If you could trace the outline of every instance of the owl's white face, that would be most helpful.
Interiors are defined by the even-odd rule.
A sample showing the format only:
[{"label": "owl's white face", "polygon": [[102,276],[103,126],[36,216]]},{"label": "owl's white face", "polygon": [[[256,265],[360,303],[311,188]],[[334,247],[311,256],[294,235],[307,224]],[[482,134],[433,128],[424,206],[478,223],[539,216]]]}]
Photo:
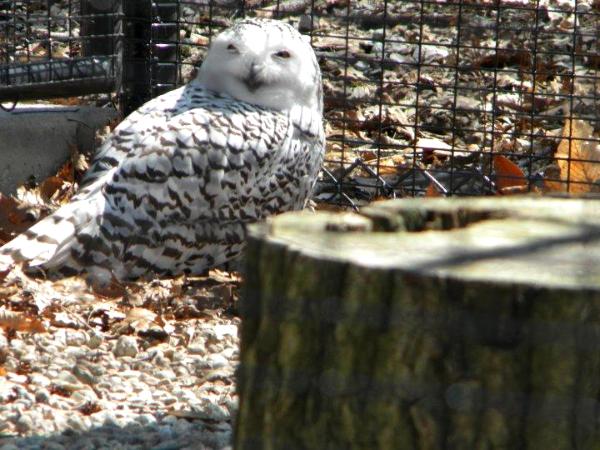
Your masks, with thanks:
[{"label": "owl's white face", "polygon": [[308,41],[291,26],[280,21],[268,20],[246,19],[218,35],[212,42],[206,58],[199,70],[197,80],[205,87],[214,91],[227,94],[237,99],[257,105],[280,110],[286,110],[296,105],[304,106],[318,111],[322,110],[322,91],[320,70],[314,53]]}]

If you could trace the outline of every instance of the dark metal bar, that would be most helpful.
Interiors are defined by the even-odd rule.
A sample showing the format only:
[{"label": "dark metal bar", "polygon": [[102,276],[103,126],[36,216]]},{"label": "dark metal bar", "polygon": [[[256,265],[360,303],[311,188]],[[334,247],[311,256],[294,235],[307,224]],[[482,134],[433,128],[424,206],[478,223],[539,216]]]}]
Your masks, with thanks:
[{"label": "dark metal bar", "polygon": [[[55,59],[23,64],[7,65],[0,70],[0,101],[8,101],[81,95],[93,92],[109,92],[115,88],[115,80],[113,76],[113,57],[109,56],[84,57],[60,60]],[[98,91],[89,91],[94,87],[98,88]]]},{"label": "dark metal bar", "polygon": [[150,49],[152,14],[152,0],[142,0],[130,1],[122,0],[123,19],[122,64],[121,88],[119,94],[119,102],[123,115],[127,115],[136,109],[145,102],[150,99],[152,83],[150,55]]},{"label": "dark metal bar", "polygon": [[101,78],[87,78],[40,83],[24,85],[0,86],[0,102],[30,100],[46,98],[52,98],[78,96],[99,93],[109,93],[114,91],[115,83],[114,78],[99,77]]},{"label": "dark metal bar", "polygon": [[115,17],[114,13],[117,9],[122,0],[80,0],[81,15],[82,15],[80,35],[90,39],[83,39],[82,46],[83,55],[87,56],[96,55],[109,55],[114,53],[114,49],[112,33],[115,26]]},{"label": "dark metal bar", "polygon": [[[98,57],[84,57],[64,59],[45,60],[30,63],[9,65],[0,72],[0,85],[22,85],[32,83],[38,83],[54,81],[61,81],[75,78],[98,77],[103,76],[111,79],[113,59],[111,56]],[[6,86],[0,86],[1,89]]]},{"label": "dark metal bar", "polygon": [[177,60],[179,33],[178,14],[179,6],[178,2],[166,0],[155,0],[153,3],[153,11],[151,51],[152,69],[152,98],[174,88],[177,82]]},{"label": "dark metal bar", "polygon": [[112,40],[112,51],[115,56],[114,69],[113,73],[115,78],[115,87],[114,91],[120,96],[122,91],[124,68],[123,69],[124,53],[124,6],[125,0],[120,0],[116,2],[114,13],[118,20],[114,20],[112,33],[117,37]]}]

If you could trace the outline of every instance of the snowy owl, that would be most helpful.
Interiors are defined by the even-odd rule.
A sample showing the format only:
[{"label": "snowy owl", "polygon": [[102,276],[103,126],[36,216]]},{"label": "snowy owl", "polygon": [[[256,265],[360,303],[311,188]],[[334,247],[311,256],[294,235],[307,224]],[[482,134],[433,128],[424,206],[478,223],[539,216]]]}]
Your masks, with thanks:
[{"label": "snowy owl", "polygon": [[156,275],[197,274],[235,258],[243,249],[246,225],[280,212],[302,209],[311,194],[324,154],[323,109],[321,75],[315,54],[307,40],[288,24],[274,20],[243,19],[214,38],[195,79],[185,86],[162,95],[146,103],[121,123],[99,149],[77,195],[67,204],[0,248],[0,257],[9,261],[25,261],[30,268],[37,268],[51,274],[64,275],[85,272],[93,276],[127,279]]}]

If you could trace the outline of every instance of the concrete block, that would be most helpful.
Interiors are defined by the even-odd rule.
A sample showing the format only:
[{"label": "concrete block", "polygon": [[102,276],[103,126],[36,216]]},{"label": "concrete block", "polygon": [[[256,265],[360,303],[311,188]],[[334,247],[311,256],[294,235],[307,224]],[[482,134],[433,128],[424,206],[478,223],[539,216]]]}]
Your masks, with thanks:
[{"label": "concrete block", "polygon": [[89,106],[79,106],[75,107],[54,105],[41,105],[34,104],[17,106],[12,112],[0,111],[0,193],[13,193],[18,186],[33,177],[40,181],[55,173],[68,158],[73,144],[83,152],[93,152],[95,148],[95,132],[117,116],[117,111],[112,108],[101,108]]}]

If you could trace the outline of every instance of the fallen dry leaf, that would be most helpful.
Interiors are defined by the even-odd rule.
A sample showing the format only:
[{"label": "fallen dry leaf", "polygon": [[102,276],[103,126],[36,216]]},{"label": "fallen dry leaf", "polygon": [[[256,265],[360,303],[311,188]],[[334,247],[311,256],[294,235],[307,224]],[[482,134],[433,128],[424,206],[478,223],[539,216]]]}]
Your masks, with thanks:
[{"label": "fallen dry leaf", "polygon": [[218,283],[241,283],[242,279],[240,274],[236,272],[229,272],[217,269],[211,269],[209,272],[209,278],[214,281]]},{"label": "fallen dry leaf", "polygon": [[165,322],[161,316],[145,308],[132,308],[127,314],[124,320],[113,327],[113,333],[118,334],[127,334],[134,332],[140,336],[159,340],[163,340],[167,338],[169,334],[173,330],[171,326],[166,326]]},{"label": "fallen dry leaf", "polygon": [[433,183],[430,183],[427,188],[425,192],[425,197],[441,197],[442,195],[436,188]]},{"label": "fallen dry leaf", "polygon": [[22,232],[29,228],[33,223],[30,216],[25,209],[21,208],[19,203],[12,197],[10,197],[0,194],[0,241],[5,242],[11,239],[14,235]]},{"label": "fallen dry leaf", "polygon": [[74,318],[71,314],[64,312],[58,312],[54,313],[53,317],[50,322],[52,326],[56,327],[67,328],[75,328],[79,325],[79,321]]},{"label": "fallen dry leaf", "polygon": [[74,106],[87,105],[86,101],[84,98],[80,97],[65,97],[63,98],[54,98],[52,101],[53,105],[54,104],[69,106]]},{"label": "fallen dry leaf", "polygon": [[49,201],[56,191],[62,187],[64,180],[57,176],[51,176],[44,180],[41,184],[39,188],[40,190],[40,194],[44,200]]},{"label": "fallen dry leaf", "polygon": [[[380,158],[379,163],[379,175],[394,175],[398,173],[398,171],[406,166],[406,161],[403,155],[395,155],[388,157]],[[368,163],[370,162],[366,161]]]},{"label": "fallen dry leaf", "polygon": [[598,187],[596,183],[600,180],[600,143],[593,135],[593,127],[585,121],[566,119],[562,134],[562,139],[555,154],[555,158],[560,172],[560,181],[546,181],[545,186],[547,190],[575,193],[584,193],[595,191]]},{"label": "fallen dry leaf", "polygon": [[129,324],[134,330],[138,331],[146,328],[153,324],[160,326],[164,326],[164,321],[162,317],[149,309],[136,307],[129,310],[123,322]]},{"label": "fallen dry leaf", "polygon": [[[62,181],[66,181],[70,183],[74,183],[74,167],[72,161],[67,161],[58,171],[56,177]],[[79,156],[74,155],[73,158],[79,158]]]},{"label": "fallen dry leaf", "polygon": [[36,318],[28,317],[22,313],[10,311],[3,308],[0,311],[0,328],[6,330],[10,330],[28,332],[45,332],[46,330],[41,321]]},{"label": "fallen dry leaf", "polygon": [[493,159],[493,163],[496,176],[496,185],[499,192],[507,194],[512,193],[516,193],[522,190],[518,189],[526,187],[528,183],[527,178],[524,173],[519,167],[519,166],[504,156],[502,155],[495,155]]},{"label": "fallen dry leaf", "polygon": [[92,281],[91,286],[93,293],[100,298],[106,298],[115,299],[120,298],[126,295],[127,293],[126,285],[114,277],[107,283],[96,282]]},{"label": "fallen dry leaf", "polygon": [[83,404],[76,409],[84,415],[84,416],[88,416],[94,413],[101,411],[102,409],[98,403],[92,401],[88,401]]},{"label": "fallen dry leaf", "polygon": [[446,152],[447,154],[451,154],[452,146],[443,141],[439,139],[431,138],[418,138],[415,145],[416,148],[425,151],[430,150],[428,151]]}]

